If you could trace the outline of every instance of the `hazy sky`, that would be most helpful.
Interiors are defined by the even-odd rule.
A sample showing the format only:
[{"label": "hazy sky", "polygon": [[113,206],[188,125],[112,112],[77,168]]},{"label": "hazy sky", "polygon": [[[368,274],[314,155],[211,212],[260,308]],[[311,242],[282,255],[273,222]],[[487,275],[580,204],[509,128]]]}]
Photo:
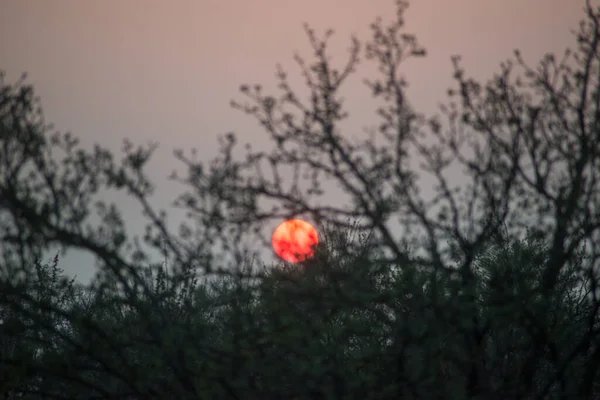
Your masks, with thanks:
[{"label": "hazy sky", "polygon": [[[174,148],[198,148],[200,157],[209,160],[215,151],[217,134],[234,130],[242,142],[251,141],[258,147],[265,142],[265,136],[253,119],[229,107],[229,100],[239,97],[237,91],[241,83],[259,83],[273,89],[275,65],[280,62],[290,74],[291,81],[301,85],[292,57],[295,52],[309,56],[308,42],[302,27],[305,21],[320,32],[332,27],[336,32],[331,46],[335,61],[344,61],[351,33],[366,39],[369,25],[376,16],[394,18],[393,0],[101,0],[0,0],[0,68],[6,72],[9,81],[15,81],[25,70],[41,98],[46,117],[59,130],[73,132],[86,145],[97,142],[118,150],[123,138],[128,137],[138,144],[157,140],[161,146],[149,170],[162,189],[155,200],[164,208],[177,192],[166,190],[165,177],[178,165],[171,155]],[[575,28],[583,15],[584,0],[414,0],[406,14],[407,30],[413,32],[428,51],[428,58],[409,62],[405,68],[412,103],[421,111],[432,112],[451,84],[451,55],[461,54],[468,73],[479,78],[487,78],[497,71],[500,62],[512,56],[512,51],[518,47],[532,65],[546,52],[561,52],[574,42],[569,30]],[[362,127],[374,122],[372,108],[361,106],[361,100],[369,96],[362,83],[366,70],[361,70],[343,94],[348,98],[352,121],[358,128],[352,135],[360,135]],[[93,274],[92,269],[83,258],[71,255],[62,266],[85,281]],[[131,217],[132,226],[143,219]]]}]

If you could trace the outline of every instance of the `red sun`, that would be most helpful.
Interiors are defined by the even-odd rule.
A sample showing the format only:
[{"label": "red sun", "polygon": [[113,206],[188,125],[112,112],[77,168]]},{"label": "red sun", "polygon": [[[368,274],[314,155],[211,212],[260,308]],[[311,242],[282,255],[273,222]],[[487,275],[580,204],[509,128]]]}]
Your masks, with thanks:
[{"label": "red sun", "polygon": [[292,219],[284,222],[275,229],[272,238],[272,245],[274,250],[280,257],[286,261],[294,263],[301,262],[314,255],[315,248],[319,240],[317,231],[312,225],[302,220],[296,219]]}]

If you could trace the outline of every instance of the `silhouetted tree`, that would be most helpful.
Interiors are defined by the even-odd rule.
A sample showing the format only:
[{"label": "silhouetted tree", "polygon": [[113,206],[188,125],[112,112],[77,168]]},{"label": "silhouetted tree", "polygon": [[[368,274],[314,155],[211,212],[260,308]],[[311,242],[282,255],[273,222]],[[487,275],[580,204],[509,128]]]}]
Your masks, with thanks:
[{"label": "silhouetted tree", "polygon": [[[247,101],[232,104],[255,118],[273,141],[273,148],[256,151],[247,145],[245,157],[236,157],[236,136],[230,133],[220,138],[220,153],[208,164],[180,151],[175,154],[187,171],[171,176],[186,187],[175,203],[187,216],[177,233],[169,230],[165,212],[155,210],[149,199],[154,188],[144,168],[156,146],[136,147],[126,140],[122,161],[100,146],[83,150],[72,135],[55,133],[46,125],[32,87],[22,80],[10,86],[0,79],[0,206],[2,347],[3,394],[10,398],[22,393],[30,398],[164,398],[166,394],[183,398],[490,398],[552,399],[590,397],[599,381],[598,290],[600,176],[600,10],[588,3],[574,45],[560,60],[547,54],[537,67],[530,67],[517,52],[486,85],[467,77],[456,56],[454,63],[455,84],[440,116],[427,117],[411,107],[400,68],[404,61],[426,55],[415,36],[403,31],[407,3],[399,0],[395,20],[374,22],[370,41],[352,40],[348,62],[339,69],[328,58],[327,39],[306,28],[315,55],[312,63],[296,57],[309,92],[305,99],[293,91],[282,68],[278,69],[279,94],[266,94],[258,84],[240,87]],[[313,258],[294,271],[274,271],[252,262],[254,255],[246,239],[263,240],[266,223],[305,214],[325,228],[327,240]],[[100,271],[90,286],[60,297],[56,275],[40,274],[38,287],[27,281],[32,266],[53,246],[86,250],[96,257]],[[341,122],[347,118],[340,92],[363,58],[376,64],[379,74],[366,82],[378,106],[379,123],[365,140],[354,140],[342,131]],[[105,191],[120,191],[136,199],[149,221],[143,238],[129,238],[120,209],[99,199]],[[160,251],[170,268],[149,276],[151,250]],[[329,204],[324,196],[333,187],[343,190],[347,200]],[[423,185],[432,188],[433,196],[422,194]],[[354,231],[360,240],[347,238]]]}]

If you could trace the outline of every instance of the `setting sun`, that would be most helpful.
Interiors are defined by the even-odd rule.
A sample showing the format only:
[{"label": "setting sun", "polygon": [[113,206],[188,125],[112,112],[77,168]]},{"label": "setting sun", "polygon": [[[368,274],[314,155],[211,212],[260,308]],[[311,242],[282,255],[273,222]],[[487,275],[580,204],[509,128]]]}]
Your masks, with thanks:
[{"label": "setting sun", "polygon": [[272,245],[274,250],[280,257],[286,261],[294,263],[301,262],[314,255],[315,248],[319,241],[318,234],[315,228],[310,224],[302,220],[296,219],[284,222],[275,229],[272,239]]}]

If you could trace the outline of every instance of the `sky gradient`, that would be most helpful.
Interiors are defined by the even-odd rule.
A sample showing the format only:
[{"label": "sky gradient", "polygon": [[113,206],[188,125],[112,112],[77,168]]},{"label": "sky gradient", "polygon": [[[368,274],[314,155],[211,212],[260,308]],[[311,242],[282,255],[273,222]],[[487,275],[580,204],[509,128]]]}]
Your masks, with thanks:
[{"label": "sky gradient", "polygon": [[[87,146],[96,142],[119,151],[123,137],[138,143],[157,141],[162,145],[148,171],[160,185],[155,204],[165,208],[175,195],[166,182],[166,176],[178,165],[172,156],[173,148],[199,148],[199,157],[210,161],[216,148],[216,135],[230,131],[237,133],[241,142],[252,141],[255,148],[266,145],[266,137],[254,120],[229,107],[230,99],[239,98],[238,89],[242,83],[258,83],[273,90],[275,66],[280,62],[289,73],[291,83],[300,88],[302,83],[292,58],[295,51],[309,58],[310,54],[302,23],[308,22],[319,33],[329,28],[336,30],[331,49],[336,63],[343,62],[351,33],[368,39],[368,27],[375,17],[394,18],[394,2],[390,0],[252,0],[174,0],[114,0],[92,1],[70,0],[0,0],[0,69],[6,71],[8,82],[14,82],[22,72],[27,72],[41,99],[46,119],[62,131],[71,131]],[[433,113],[452,82],[451,55],[460,54],[469,75],[485,80],[499,70],[498,66],[518,47],[532,66],[546,52],[561,52],[574,41],[569,29],[575,29],[583,14],[584,0],[414,0],[406,13],[407,31],[414,33],[429,53],[426,59],[409,61],[404,72],[409,83],[409,99],[420,112]],[[359,71],[344,91],[353,124],[358,127],[352,135],[360,135],[363,127],[375,122],[372,109],[361,102],[370,95],[362,83],[369,70],[369,66]],[[69,255],[62,267],[86,281],[94,271],[82,256]],[[131,217],[132,226],[141,223],[143,218]]]}]

